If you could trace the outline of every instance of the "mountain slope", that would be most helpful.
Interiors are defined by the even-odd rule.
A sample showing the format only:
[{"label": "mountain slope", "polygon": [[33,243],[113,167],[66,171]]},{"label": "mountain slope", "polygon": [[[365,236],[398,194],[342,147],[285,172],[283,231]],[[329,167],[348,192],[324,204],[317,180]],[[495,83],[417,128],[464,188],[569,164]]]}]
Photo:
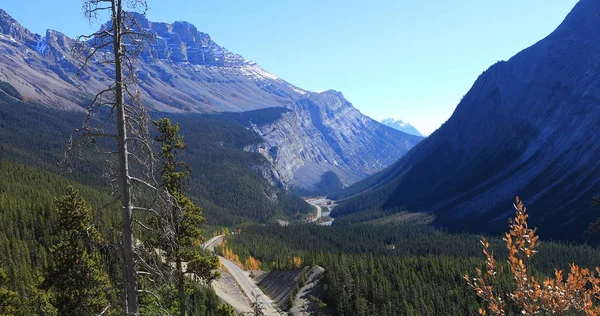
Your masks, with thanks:
[{"label": "mountain slope", "polygon": [[346,191],[341,197],[363,192],[339,207],[338,214],[348,214],[360,209],[368,209],[405,207],[412,211],[436,212],[436,224],[454,229],[467,229],[481,231],[498,231],[505,228],[507,218],[513,213],[511,202],[516,195],[520,195],[529,207],[531,223],[540,227],[540,233],[560,238],[581,236],[585,228],[598,214],[598,209],[589,208],[591,199],[600,192],[600,93],[598,72],[600,63],[600,2],[593,0],[581,0],[561,25],[549,36],[505,62],[496,63],[481,75],[457,107],[451,118],[440,128],[392,166]]},{"label": "mountain slope", "polygon": [[[246,146],[264,141],[261,137],[237,122],[240,117],[248,117],[247,112],[240,112],[234,118],[232,114],[168,114],[171,120],[178,123],[185,141],[188,146],[182,157],[192,168],[189,193],[203,209],[209,220],[210,225],[234,225],[251,220],[264,222],[273,219],[311,212],[311,207],[302,200],[281,190],[276,176],[271,173],[272,169],[271,164],[258,153],[243,151]],[[106,188],[106,179],[102,177],[104,155],[99,155],[92,149],[84,149],[81,159],[73,152],[63,165],[57,165],[63,158],[66,143],[73,130],[81,125],[83,115],[78,112],[52,109],[38,105],[16,100],[0,93],[0,162],[7,160],[30,166],[64,176],[79,183],[95,188]],[[261,116],[267,118],[266,122],[276,119],[280,113],[269,113],[279,108],[258,110],[251,117]]]},{"label": "mountain slope", "polygon": [[[280,107],[292,110],[276,122],[265,125],[251,123],[248,127],[260,133],[265,140],[264,145],[247,148],[262,154],[273,163],[285,186],[313,189],[325,172],[334,172],[346,186],[391,164],[418,142],[420,138],[389,129],[363,115],[338,93],[333,91],[318,93],[303,90],[267,72],[256,64],[228,51],[214,42],[209,35],[198,31],[194,26],[186,22],[153,23],[138,15],[139,24],[154,35],[157,40],[140,55],[137,73],[144,102],[153,111],[169,113],[194,113],[239,112],[274,107]],[[86,105],[94,92],[105,88],[112,73],[95,62],[78,77],[76,73],[80,61],[71,52],[75,41],[58,32],[49,30],[44,36],[33,34],[0,9],[0,80],[11,84],[25,100],[32,101],[52,107],[71,110],[80,110],[82,105]]]},{"label": "mountain slope", "polygon": [[410,123],[404,122],[401,120],[392,118],[388,118],[381,121],[381,123],[385,125],[406,133],[409,134],[419,136],[425,136],[422,134],[413,126]]}]

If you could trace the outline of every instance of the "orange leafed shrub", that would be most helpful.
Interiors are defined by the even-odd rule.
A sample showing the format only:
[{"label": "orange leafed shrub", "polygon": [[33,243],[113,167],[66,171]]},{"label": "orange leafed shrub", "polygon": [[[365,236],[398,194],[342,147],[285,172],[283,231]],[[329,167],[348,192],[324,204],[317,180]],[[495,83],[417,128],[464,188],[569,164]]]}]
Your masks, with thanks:
[{"label": "orange leafed shrub", "polygon": [[502,293],[493,287],[494,280],[498,275],[497,263],[486,239],[482,237],[483,252],[486,258],[485,272],[480,269],[476,269],[476,277],[472,278],[467,275],[464,277],[470,287],[474,289],[477,295],[486,302],[487,308],[479,310],[479,314],[507,315],[508,299],[525,315],[540,314],[552,314],[561,315],[569,311],[576,311],[589,315],[600,315],[600,306],[596,303],[600,296],[600,268],[596,268],[595,273],[586,268],[581,268],[574,264],[570,264],[570,271],[565,279],[562,270],[555,270],[555,276],[540,283],[532,274],[528,266],[529,260],[537,253],[536,249],[539,244],[535,229],[528,229],[526,209],[521,200],[517,196],[514,206],[516,210],[516,217],[510,221],[510,229],[504,238],[508,251],[508,262],[511,273],[516,283],[516,287],[511,293]]},{"label": "orange leafed shrub", "polygon": [[301,265],[302,261],[300,257],[298,257],[294,256],[293,258],[293,262],[296,268],[299,268]]},{"label": "orange leafed shrub", "polygon": [[246,260],[244,265],[247,270],[259,270],[260,268],[260,261],[251,256]]}]

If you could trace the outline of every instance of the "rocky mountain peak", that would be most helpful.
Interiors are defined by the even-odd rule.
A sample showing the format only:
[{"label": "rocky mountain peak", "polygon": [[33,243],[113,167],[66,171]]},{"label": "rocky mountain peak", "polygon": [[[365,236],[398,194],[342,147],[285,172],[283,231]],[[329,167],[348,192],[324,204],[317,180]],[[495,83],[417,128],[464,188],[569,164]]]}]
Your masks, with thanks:
[{"label": "rocky mountain peak", "polygon": [[600,25],[600,2],[593,0],[580,0],[573,9],[567,16],[561,25],[559,26],[554,34],[569,33],[574,38],[578,37],[579,38],[587,37],[590,31],[596,30]]},{"label": "rocky mountain peak", "polygon": [[309,98],[312,102],[323,105],[325,105],[333,110],[337,110],[339,108],[348,107],[353,108],[352,104],[346,100],[341,92],[331,89],[311,94]]},{"label": "rocky mountain peak", "polygon": [[216,44],[208,34],[201,32],[191,23],[182,21],[178,21],[173,23],[157,22],[150,22],[142,14],[135,14],[134,17],[140,26],[151,33],[155,39],[155,41],[152,46],[152,50],[147,52],[148,54],[152,53],[155,57],[161,60],[177,63],[188,63],[192,65],[209,66],[218,66],[233,67],[250,63],[242,57],[231,53],[224,48]]},{"label": "rocky mountain peak", "polygon": [[1,28],[3,34],[10,34],[10,29],[15,27],[17,25],[21,25],[4,10],[0,8],[0,30]]},{"label": "rocky mountain peak", "polygon": [[13,40],[31,43],[36,36],[28,30],[22,26],[11,16],[4,10],[0,9],[0,34],[7,36]]},{"label": "rocky mountain peak", "polygon": [[60,32],[53,30],[47,30],[45,36],[39,41],[45,41],[46,45],[50,45],[59,49],[63,51],[69,52],[73,46],[74,40],[73,40],[64,34]]}]

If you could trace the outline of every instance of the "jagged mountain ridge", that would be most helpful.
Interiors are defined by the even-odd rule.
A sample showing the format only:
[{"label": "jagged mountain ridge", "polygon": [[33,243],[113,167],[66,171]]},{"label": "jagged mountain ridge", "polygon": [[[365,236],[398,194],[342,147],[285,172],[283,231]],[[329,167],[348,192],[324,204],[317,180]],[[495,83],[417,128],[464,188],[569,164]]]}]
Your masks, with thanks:
[{"label": "jagged mountain ridge", "polygon": [[538,226],[541,234],[559,238],[580,237],[588,224],[600,215],[599,209],[590,206],[593,197],[600,194],[600,78],[600,2],[593,0],[581,0],[558,28],[547,37],[508,60],[493,65],[479,77],[445,124],[389,168],[351,187],[341,197],[363,192],[346,202],[345,210],[381,208],[388,209],[405,206],[412,211],[434,212],[437,216],[436,224],[459,230],[466,229],[476,231],[505,231],[508,217],[514,214],[511,203],[516,195],[520,195],[528,206],[531,224]]},{"label": "jagged mountain ridge", "polygon": [[[284,185],[311,188],[326,171],[334,171],[346,186],[385,167],[393,162],[421,139],[383,126],[361,114],[340,93],[329,91],[318,93],[303,90],[269,73],[256,64],[228,51],[214,42],[208,34],[200,32],[188,22],[154,23],[139,15],[135,18],[140,25],[153,34],[157,41],[141,54],[137,70],[143,101],[154,111],[176,113],[189,113],[238,112],[273,107],[284,107],[293,111],[284,115],[282,119],[268,125],[252,124],[248,125],[264,138],[266,143],[248,149],[262,153],[273,165]],[[33,34],[0,9],[0,66],[0,81],[11,83],[25,99],[60,109],[77,110],[87,103],[92,94],[106,86],[111,71],[94,63],[77,78],[75,74],[80,63],[71,53],[74,41],[60,32],[48,30],[44,36]]]},{"label": "jagged mountain ridge", "polygon": [[403,122],[402,120],[393,118],[388,118],[381,120],[381,123],[385,125],[406,133],[409,134],[419,136],[425,136],[419,132],[416,128],[409,123],[407,122]]}]

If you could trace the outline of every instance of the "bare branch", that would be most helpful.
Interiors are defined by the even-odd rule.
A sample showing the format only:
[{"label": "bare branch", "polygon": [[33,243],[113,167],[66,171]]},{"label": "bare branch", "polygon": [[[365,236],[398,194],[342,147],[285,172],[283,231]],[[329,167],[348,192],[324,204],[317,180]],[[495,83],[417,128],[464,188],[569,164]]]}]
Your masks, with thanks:
[{"label": "bare branch", "polygon": [[110,304],[104,308],[102,312],[97,316],[100,316],[107,315],[107,313],[109,309],[111,306],[111,304]]},{"label": "bare branch", "polygon": [[135,211],[136,210],[144,211],[152,213],[157,216],[160,216],[160,213],[154,209],[141,207],[134,206],[132,207]]},{"label": "bare branch", "polygon": [[141,179],[135,177],[129,176],[128,179],[129,179],[144,185],[154,190],[157,190],[157,188],[149,183]]},{"label": "bare branch", "polygon": [[148,231],[153,231],[153,229],[145,225],[139,221],[135,219],[133,219],[133,222],[139,225],[143,228]]}]

